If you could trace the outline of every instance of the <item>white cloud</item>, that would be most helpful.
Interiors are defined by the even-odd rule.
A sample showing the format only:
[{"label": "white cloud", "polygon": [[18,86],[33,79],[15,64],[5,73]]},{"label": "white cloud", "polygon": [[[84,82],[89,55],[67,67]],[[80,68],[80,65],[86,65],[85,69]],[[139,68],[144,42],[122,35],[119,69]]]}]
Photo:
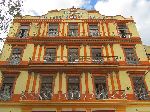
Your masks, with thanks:
[{"label": "white cloud", "polygon": [[150,8],[150,1],[146,0],[107,0],[105,1],[98,1],[95,6],[95,9],[99,11],[100,11],[101,14],[106,15],[113,15],[111,16],[118,15],[122,15],[126,17],[134,16],[133,17],[136,23],[138,30],[140,34],[140,38],[141,37],[144,44],[150,45],[150,30],[149,32],[150,28],[150,12],[149,14]]},{"label": "white cloud", "polygon": [[61,9],[65,8],[69,8],[73,6],[78,7],[80,7],[84,5],[86,1],[87,0],[42,0],[44,1],[38,0],[24,0],[24,9],[23,7],[24,11],[23,14],[26,15],[37,15],[35,14],[41,15],[46,14],[48,11],[56,9],[60,10]]}]

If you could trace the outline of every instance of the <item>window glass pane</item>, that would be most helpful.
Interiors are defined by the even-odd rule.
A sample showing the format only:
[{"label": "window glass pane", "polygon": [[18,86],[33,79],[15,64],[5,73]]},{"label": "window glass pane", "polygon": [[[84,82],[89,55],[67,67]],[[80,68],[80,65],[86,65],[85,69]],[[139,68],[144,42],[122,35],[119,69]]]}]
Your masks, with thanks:
[{"label": "window glass pane", "polygon": [[22,38],[26,38],[27,37],[29,32],[28,33],[29,29],[29,25],[21,25],[20,28],[19,32],[17,36],[17,37]]},{"label": "window glass pane", "polygon": [[149,99],[148,93],[146,87],[144,83],[144,80],[142,76],[136,76],[138,77],[135,76],[133,77],[132,78],[134,87],[134,91],[135,95],[138,100],[142,100]]},{"label": "window glass pane", "polygon": [[95,85],[95,89],[96,99],[104,99],[108,98],[108,96],[106,84],[106,77],[104,76],[96,76],[94,79]]},{"label": "window glass pane", "polygon": [[71,36],[78,36],[78,24],[69,24],[69,30],[68,35]]},{"label": "window glass pane", "polygon": [[43,76],[42,79],[41,83],[41,87],[40,94],[43,100],[47,100],[51,99],[52,95],[52,89],[53,77],[51,76]]},{"label": "window glass pane", "polygon": [[50,63],[55,61],[56,59],[56,48],[47,48],[46,51],[44,59],[46,63]]},{"label": "window glass pane", "polygon": [[124,48],[126,59],[127,63],[130,64],[137,64],[138,62],[138,60],[137,60],[135,52],[133,48]]},{"label": "window glass pane", "polygon": [[58,36],[58,26],[60,25],[51,23],[49,25],[48,35],[51,36]]},{"label": "window glass pane", "polygon": [[90,36],[94,37],[95,36],[99,36],[98,25],[91,25],[93,24],[89,25],[89,32]]},{"label": "window glass pane", "polygon": [[0,100],[5,100],[3,101],[11,99],[12,92],[13,86],[15,79],[15,77],[3,77],[3,81],[2,86],[0,92],[0,96],[1,94]]},{"label": "window glass pane", "polygon": [[12,53],[9,59],[9,64],[16,65],[20,63],[21,59],[22,48],[13,48],[12,51]]},{"label": "window glass pane", "polygon": [[78,48],[69,48],[68,55],[68,61],[71,62],[78,62],[79,61]]},{"label": "window glass pane", "polygon": [[70,76],[69,78],[68,76],[68,99],[73,100],[81,99],[80,98],[80,84],[79,77],[74,76]]}]

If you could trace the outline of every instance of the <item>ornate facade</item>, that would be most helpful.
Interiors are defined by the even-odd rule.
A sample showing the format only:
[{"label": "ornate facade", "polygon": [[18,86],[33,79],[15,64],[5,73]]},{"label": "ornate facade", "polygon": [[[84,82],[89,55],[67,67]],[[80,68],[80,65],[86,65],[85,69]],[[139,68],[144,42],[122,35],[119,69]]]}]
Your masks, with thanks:
[{"label": "ornate facade", "polygon": [[139,35],[136,29],[135,23],[132,17],[128,18],[119,15],[115,16],[109,16],[101,15],[98,11],[92,10],[86,10],[72,7],[72,8],[59,10],[53,10],[42,16],[27,16],[15,17],[4,45],[0,60],[0,112],[69,112],[150,112],[150,93],[149,95],[150,87],[150,59],[146,54]]}]

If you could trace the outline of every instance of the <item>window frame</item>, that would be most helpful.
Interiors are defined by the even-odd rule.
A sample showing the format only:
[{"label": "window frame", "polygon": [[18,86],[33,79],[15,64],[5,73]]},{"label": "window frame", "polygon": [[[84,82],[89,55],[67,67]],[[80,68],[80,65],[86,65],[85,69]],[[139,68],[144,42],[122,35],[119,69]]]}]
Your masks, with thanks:
[{"label": "window frame", "polygon": [[[128,73],[131,84],[131,85],[133,92],[133,97],[138,100],[140,99],[137,99],[135,95],[134,90],[135,86],[134,88],[134,83],[132,78],[135,77],[142,77],[143,79],[143,83],[145,86],[146,91],[148,92],[149,91],[148,86],[145,79],[145,71],[127,71],[127,73]],[[150,94],[149,97],[150,99]]]},{"label": "window frame", "polygon": [[[88,33],[89,37],[100,37],[101,35],[100,34],[100,30],[99,23],[88,23]],[[98,35],[99,36],[91,36],[90,33],[90,25],[97,25]]]},{"label": "window frame", "polygon": [[40,93],[41,91],[42,77],[52,77],[52,92],[51,95],[52,93],[53,97],[52,95],[50,99],[47,100],[53,100],[54,97],[53,98],[54,95],[54,91],[55,81],[56,76],[54,74],[40,73],[40,77],[39,84],[38,92]]},{"label": "window frame", "polygon": [[[68,25],[67,30],[68,28],[67,32],[67,36],[72,37],[79,37],[80,35],[80,24],[78,23],[68,23]],[[75,29],[73,30],[77,30],[77,35],[73,36],[70,36],[70,25],[76,26],[75,25],[79,28]]]},{"label": "window frame", "polygon": [[[59,36],[60,28],[60,23],[58,22],[49,22],[48,25],[47,29],[48,29],[47,33],[48,37],[58,37]],[[57,30],[58,35],[50,36],[49,34],[50,24],[57,24],[58,26],[58,32]]]},{"label": "window frame", "polygon": [[[135,46],[122,46],[123,51],[125,60],[125,63],[129,65],[135,65],[139,64],[139,62],[137,54],[135,48],[136,50]],[[126,55],[125,49],[133,49],[134,57],[136,59],[136,63],[128,63]]]},{"label": "window frame", "polygon": [[20,56],[20,60],[19,64],[9,64],[12,65],[20,65],[21,64],[23,60],[22,59],[24,52],[25,46],[21,46],[15,45],[17,46],[12,46],[10,55],[8,59],[8,64],[10,60],[10,58],[11,58],[13,53],[13,49],[20,48],[18,49],[22,49]]},{"label": "window frame", "polygon": [[80,46],[68,46],[67,49],[67,62],[70,63],[75,63],[73,62],[69,62],[68,57],[69,59],[69,49],[72,49],[77,48],[78,50],[78,58],[79,56],[78,60],[79,60],[77,63],[81,62],[80,61]]},{"label": "window frame", "polygon": [[[108,74],[104,73],[98,74],[94,73],[93,75],[92,73],[92,82],[94,95],[96,96],[95,91],[96,91],[95,82],[95,77],[105,77],[106,79],[106,87],[108,95],[106,99],[108,99],[110,94],[108,82]],[[102,99],[97,99],[100,100]],[[95,98],[96,100],[96,97]]]},{"label": "window frame", "polygon": [[69,77],[78,77],[79,79],[79,84],[80,98],[79,99],[68,99],[68,96],[67,97],[68,100],[81,100],[82,98],[82,87],[81,76],[82,78],[81,74],[74,73],[72,74],[68,73],[70,74],[66,74],[66,93],[68,94],[68,86],[69,82],[68,84]]},{"label": "window frame", "polygon": [[[131,34],[129,30],[129,28],[126,23],[117,23],[117,30],[120,38],[131,38]],[[120,32],[119,28],[119,24],[120,26],[123,25],[127,28],[126,29],[122,31],[125,31],[125,35],[126,37],[121,36],[124,35]],[[129,37],[129,35],[130,35],[130,36]]]},{"label": "window frame", "polygon": [[[20,27],[19,25],[16,35],[18,35],[16,37],[20,39],[25,39],[29,37],[31,27],[31,23],[20,23]],[[20,38],[19,34],[22,26],[28,26],[28,29],[27,32],[28,30],[27,35],[26,37],[22,37]]]}]

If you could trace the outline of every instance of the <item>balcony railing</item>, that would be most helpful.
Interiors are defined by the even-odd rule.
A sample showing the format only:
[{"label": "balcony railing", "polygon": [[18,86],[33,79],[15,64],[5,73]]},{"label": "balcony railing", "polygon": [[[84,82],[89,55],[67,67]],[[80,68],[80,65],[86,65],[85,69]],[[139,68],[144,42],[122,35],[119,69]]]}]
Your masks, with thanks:
[{"label": "balcony railing", "polygon": [[138,64],[138,59],[135,57],[127,57],[127,59],[126,60],[128,64]]},{"label": "balcony railing", "polygon": [[9,86],[5,86],[4,90],[0,90],[0,101],[7,101],[11,99],[12,98],[12,94]]},{"label": "balcony railing", "polygon": [[142,91],[138,91],[134,90],[134,93],[137,100],[150,100],[150,91],[148,92],[144,90]]},{"label": "balcony railing", "polygon": [[73,91],[68,91],[65,95],[66,99],[71,100],[79,100],[80,98],[80,91],[78,90],[71,90]]},{"label": "balcony railing", "polygon": [[[58,56],[45,56],[43,59],[45,60],[39,62],[50,63],[59,63],[63,62],[68,63],[91,63],[100,64],[104,64],[111,63],[116,64],[118,63],[117,58],[118,60],[118,56],[102,56],[98,57],[86,56],[62,56],[64,57]],[[36,61],[40,59],[36,58],[34,60],[30,60],[30,62],[37,62],[39,61]]]},{"label": "balcony railing", "polygon": [[122,38],[131,38],[132,34],[131,36],[131,33],[119,33],[119,36]]},{"label": "balcony railing", "polygon": [[21,55],[14,55],[9,58],[8,59],[10,65],[16,65],[20,64],[21,59],[20,56]]}]

